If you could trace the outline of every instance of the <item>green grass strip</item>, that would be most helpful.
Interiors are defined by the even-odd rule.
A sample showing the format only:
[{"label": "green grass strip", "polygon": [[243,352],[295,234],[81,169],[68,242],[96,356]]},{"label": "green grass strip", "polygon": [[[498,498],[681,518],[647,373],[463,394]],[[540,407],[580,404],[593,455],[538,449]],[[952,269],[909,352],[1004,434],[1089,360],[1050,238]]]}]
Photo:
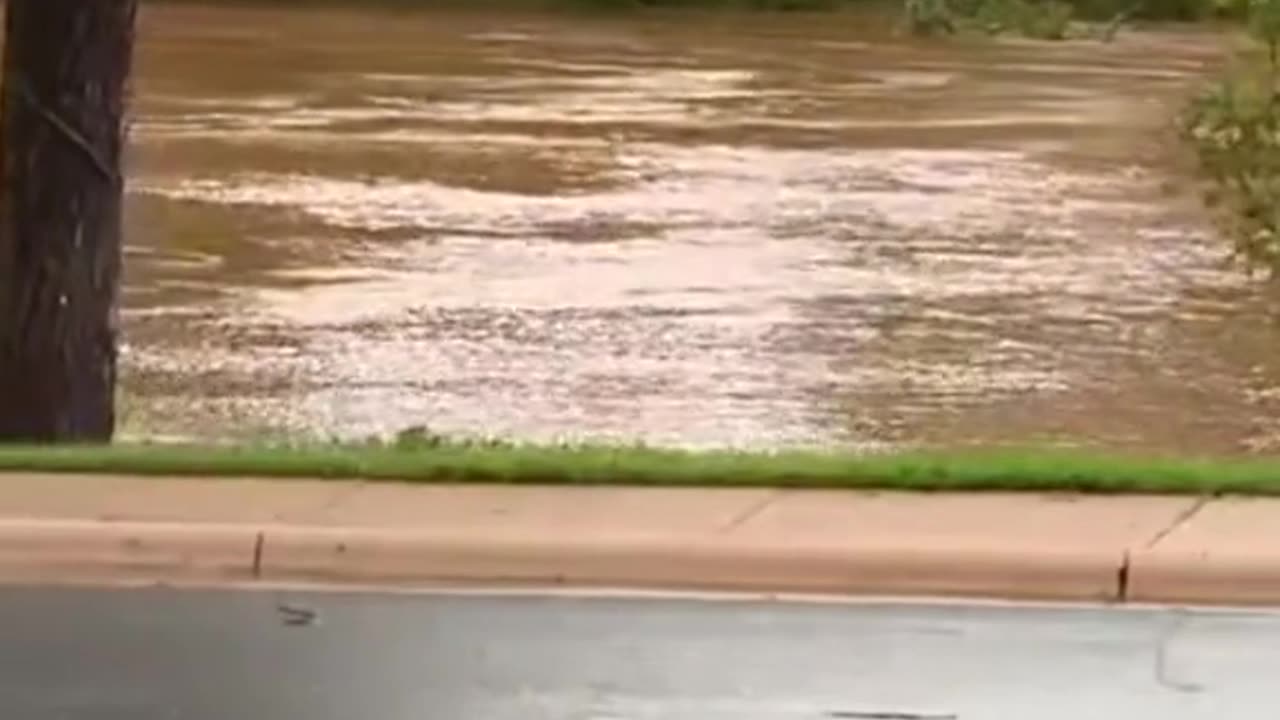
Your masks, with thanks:
[{"label": "green grass strip", "polygon": [[431,483],[471,483],[876,489],[922,491],[1053,491],[1089,493],[1280,495],[1280,461],[1260,459],[1184,459],[1134,458],[1062,452],[1012,451],[957,453],[848,454],[808,451],[761,453],[720,451],[698,452],[631,447],[464,444],[416,445],[316,445],[297,446],[219,447],[152,445],[118,445],[106,447],[0,447],[0,471],[188,476],[360,479]]}]

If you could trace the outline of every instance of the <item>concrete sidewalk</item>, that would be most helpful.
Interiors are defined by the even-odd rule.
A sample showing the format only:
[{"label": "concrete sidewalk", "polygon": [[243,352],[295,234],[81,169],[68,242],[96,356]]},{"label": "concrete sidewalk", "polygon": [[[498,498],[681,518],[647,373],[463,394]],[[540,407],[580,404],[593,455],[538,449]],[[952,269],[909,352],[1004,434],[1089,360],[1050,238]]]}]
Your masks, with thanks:
[{"label": "concrete sidewalk", "polygon": [[1280,500],[1004,495],[929,495],[804,491],[541,487],[423,486],[326,481],[132,478],[108,476],[0,475],[0,580],[15,582],[316,582],[369,585],[422,585],[448,583],[601,586],[632,588],[894,595],[943,595],[1029,599],[1246,604],[1280,604]]}]

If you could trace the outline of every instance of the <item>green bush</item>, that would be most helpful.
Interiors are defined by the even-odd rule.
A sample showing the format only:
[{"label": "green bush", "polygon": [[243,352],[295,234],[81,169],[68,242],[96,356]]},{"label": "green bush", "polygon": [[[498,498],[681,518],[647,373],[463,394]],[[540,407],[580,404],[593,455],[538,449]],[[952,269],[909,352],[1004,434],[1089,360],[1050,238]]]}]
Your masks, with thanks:
[{"label": "green bush", "polygon": [[1212,0],[1210,3],[1210,14],[1216,17],[1230,19],[1245,19],[1248,15],[1249,0]]},{"label": "green bush", "polygon": [[842,4],[842,0],[588,0],[598,6],[670,8],[701,8],[716,7],[771,11],[806,11],[831,10]]},{"label": "green bush", "polygon": [[1267,49],[1269,70],[1270,76],[1274,79],[1277,63],[1277,48],[1280,44],[1280,0],[1250,0],[1248,8],[1248,26],[1251,35]]},{"label": "green bush", "polygon": [[906,28],[912,34],[920,36],[928,36],[940,34],[953,34],[956,30],[951,9],[945,0],[905,0],[904,11]]},{"label": "green bush", "polygon": [[1195,145],[1201,165],[1213,184],[1209,197],[1211,204],[1222,209],[1221,217],[1238,257],[1250,266],[1274,274],[1280,271],[1280,114],[1270,68],[1262,72],[1251,70],[1238,71],[1192,102],[1185,129]]},{"label": "green bush", "polygon": [[1185,132],[1195,146],[1200,163],[1212,184],[1208,200],[1221,210],[1220,216],[1237,256],[1251,269],[1260,269],[1272,275],[1280,274],[1280,95],[1277,91],[1278,60],[1277,51],[1280,46],[1280,0],[1249,0],[1247,23],[1251,34],[1264,49],[1265,58],[1247,57],[1226,77],[1191,103],[1185,121]]},{"label": "green bush", "polygon": [[[1195,21],[1207,18],[1214,14],[1215,0],[1142,0],[1142,2],[1132,4],[1134,17],[1151,20]],[[1120,3],[1125,6],[1131,3]]]},{"label": "green bush", "polygon": [[1065,38],[1074,14],[1073,6],[1057,0],[979,0],[972,12],[971,18],[979,27],[989,33],[1014,32],[1027,37],[1052,40]]}]

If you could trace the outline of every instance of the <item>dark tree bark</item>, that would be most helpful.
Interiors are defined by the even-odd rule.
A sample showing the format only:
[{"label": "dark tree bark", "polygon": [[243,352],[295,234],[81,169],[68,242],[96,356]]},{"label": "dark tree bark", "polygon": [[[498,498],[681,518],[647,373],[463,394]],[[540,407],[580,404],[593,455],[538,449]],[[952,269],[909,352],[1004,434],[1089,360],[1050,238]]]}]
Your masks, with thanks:
[{"label": "dark tree bark", "polygon": [[117,371],[117,308],[121,259],[122,192],[121,158],[126,136],[125,116],[128,79],[131,71],[137,0],[7,0],[0,121],[0,442],[109,442],[114,430],[114,395]]}]

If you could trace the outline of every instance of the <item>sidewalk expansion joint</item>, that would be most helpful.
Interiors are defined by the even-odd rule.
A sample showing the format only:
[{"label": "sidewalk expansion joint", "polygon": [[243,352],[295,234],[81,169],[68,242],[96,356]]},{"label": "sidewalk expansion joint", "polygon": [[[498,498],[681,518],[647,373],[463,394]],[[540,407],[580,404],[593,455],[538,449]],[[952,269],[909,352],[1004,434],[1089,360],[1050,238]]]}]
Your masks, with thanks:
[{"label": "sidewalk expansion joint", "polygon": [[1215,495],[1207,494],[1201,496],[1190,506],[1175,517],[1171,523],[1156,533],[1144,546],[1144,550],[1150,550],[1174,532],[1190,521],[1208,505],[1216,499]]},{"label": "sidewalk expansion joint", "polygon": [[764,498],[748,507],[719,528],[717,532],[721,534],[731,533],[757,517],[790,491],[780,489],[769,492]]},{"label": "sidewalk expansion joint", "polygon": [[265,531],[258,531],[256,535],[253,553],[251,573],[253,578],[257,579],[261,578],[262,572],[262,564],[265,541]]},{"label": "sidewalk expansion joint", "polygon": [[1122,556],[1120,564],[1117,570],[1117,577],[1116,592],[1114,601],[1120,603],[1124,603],[1128,601],[1131,575],[1131,557],[1130,553],[1127,549]]}]

